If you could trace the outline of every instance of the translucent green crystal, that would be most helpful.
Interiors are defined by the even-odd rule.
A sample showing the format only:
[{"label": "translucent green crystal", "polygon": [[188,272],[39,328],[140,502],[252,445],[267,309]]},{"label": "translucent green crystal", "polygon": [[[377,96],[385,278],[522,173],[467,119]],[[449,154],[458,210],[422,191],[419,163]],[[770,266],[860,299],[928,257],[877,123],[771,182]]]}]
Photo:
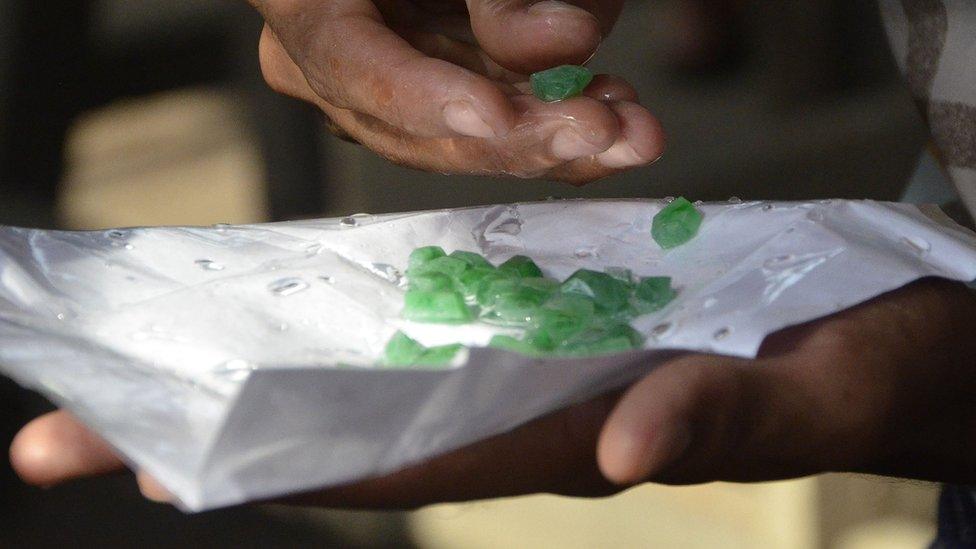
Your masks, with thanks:
[{"label": "translucent green crystal", "polygon": [[499,348],[508,350],[531,356],[537,356],[541,354],[539,350],[530,342],[525,340],[521,340],[511,336],[505,335],[494,335],[489,343],[489,347]]},{"label": "translucent green crystal", "polygon": [[702,215],[688,200],[682,197],[678,197],[665,207],[653,218],[651,231],[653,239],[664,249],[669,249],[685,243],[696,235],[702,221]]},{"label": "translucent green crystal", "polygon": [[399,330],[388,342],[385,348],[384,358],[384,362],[389,365],[406,366],[414,364],[421,356],[426,351],[425,347]]},{"label": "translucent green crystal", "polygon": [[551,294],[547,291],[521,284],[517,282],[512,285],[511,281],[502,281],[492,286],[493,294],[490,299],[490,304],[484,307],[481,318],[489,322],[514,326],[525,326]]},{"label": "translucent green crystal", "polygon": [[428,246],[415,249],[409,256],[408,265],[408,270],[416,270],[432,260],[442,257],[446,255],[445,251],[440,246]]},{"label": "translucent green crystal", "polygon": [[456,291],[434,291],[410,290],[405,293],[405,301],[402,313],[403,318],[417,322],[436,323],[461,323],[471,321],[473,316],[461,293]]},{"label": "translucent green crystal", "polygon": [[592,298],[597,311],[603,313],[615,313],[623,310],[628,306],[630,298],[630,289],[627,284],[605,273],[584,269],[580,269],[562,283],[561,292],[565,294],[577,294]]},{"label": "translucent green crystal", "polygon": [[542,277],[543,273],[534,261],[527,257],[522,255],[516,255],[498,266],[498,270],[503,273],[510,273],[525,278],[538,277]]},{"label": "translucent green crystal", "polygon": [[634,288],[634,278],[631,270],[623,267],[606,267],[605,273],[625,283],[629,287]]},{"label": "translucent green crystal", "polygon": [[446,256],[432,259],[408,271],[408,278],[417,274],[435,272],[444,274],[454,279],[458,278],[461,274],[469,268],[468,263],[454,257],[447,257]]},{"label": "translucent green crystal", "polygon": [[459,344],[438,346],[427,348],[402,332],[398,331],[389,341],[386,346],[384,356],[384,364],[391,366],[412,366],[416,365],[429,366],[441,366],[450,363],[463,346]]},{"label": "translucent green crystal", "polygon": [[635,307],[639,313],[644,314],[659,310],[665,306],[674,299],[676,292],[671,286],[671,277],[648,277],[642,279],[637,285],[634,292],[634,303]]},{"label": "translucent green crystal", "polygon": [[476,300],[477,304],[484,308],[488,308],[492,307],[499,296],[504,294],[513,292],[519,285],[519,280],[499,275],[491,277],[485,277],[478,286],[476,293]]},{"label": "translucent green crystal", "polygon": [[533,93],[538,99],[547,102],[559,101],[579,95],[589,85],[593,78],[592,72],[582,66],[568,65],[563,65],[535,73],[530,76],[530,82]]},{"label": "translucent green crystal", "polygon": [[470,267],[477,268],[494,269],[494,266],[482,256],[474,252],[456,250],[448,256],[466,262]]},{"label": "translucent green crystal", "polygon": [[491,280],[499,280],[508,278],[498,273],[494,268],[489,269],[474,267],[467,270],[459,276],[457,280],[459,288],[462,292],[466,299],[475,300],[479,289]]},{"label": "translucent green crystal", "polygon": [[557,349],[558,353],[573,356],[587,356],[620,352],[637,348],[643,343],[643,336],[637,332],[628,324],[613,324],[608,327],[594,327],[563,343]]},{"label": "translucent green crystal", "polygon": [[454,290],[455,286],[454,278],[439,272],[421,272],[421,273],[409,276],[408,282],[411,290],[431,291],[448,290]]}]

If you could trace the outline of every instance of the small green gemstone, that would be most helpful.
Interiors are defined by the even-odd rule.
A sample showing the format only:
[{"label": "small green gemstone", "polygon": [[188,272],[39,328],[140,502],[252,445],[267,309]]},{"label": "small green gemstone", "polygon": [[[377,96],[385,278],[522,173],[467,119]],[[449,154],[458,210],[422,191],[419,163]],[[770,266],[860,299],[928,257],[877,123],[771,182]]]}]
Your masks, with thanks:
[{"label": "small green gemstone", "polygon": [[513,292],[519,285],[518,279],[508,278],[502,275],[487,277],[483,278],[476,291],[476,301],[482,308],[489,308],[493,306],[497,298],[501,295]]},{"label": "small green gemstone", "polygon": [[453,278],[445,274],[438,272],[423,272],[409,276],[409,288],[412,290],[429,291],[452,290],[455,288],[455,283]]},{"label": "small green gemstone", "polygon": [[418,322],[435,323],[461,323],[471,321],[473,316],[464,299],[463,295],[456,291],[430,291],[410,290],[405,293],[405,301],[402,316],[406,319]]},{"label": "small green gemstone", "polygon": [[494,335],[489,343],[489,347],[498,348],[516,352],[530,356],[539,356],[542,354],[531,342],[506,335]]},{"label": "small green gemstone", "polygon": [[530,319],[531,332],[547,340],[553,347],[564,343],[585,330],[592,319],[592,309],[589,316],[583,315],[578,315],[566,310],[558,310],[546,308],[542,308],[534,312]]},{"label": "small green gemstone", "polygon": [[653,239],[664,249],[669,249],[685,243],[695,236],[698,231],[702,221],[702,215],[685,197],[678,197],[665,207],[653,218],[651,231]]},{"label": "small green gemstone", "polygon": [[634,292],[634,303],[635,307],[639,313],[644,314],[659,310],[665,306],[674,299],[676,292],[671,286],[671,277],[649,277],[641,279]]},{"label": "small green gemstone", "polygon": [[500,287],[509,285],[503,283],[494,285],[494,293],[490,305],[482,309],[482,318],[488,322],[512,326],[525,326],[551,294],[545,291],[519,284],[501,291]]},{"label": "small green gemstone", "polygon": [[427,348],[420,357],[416,360],[415,364],[425,366],[442,366],[450,364],[454,359],[457,354],[463,347],[461,344],[450,344],[448,345],[436,346]]},{"label": "small green gemstone", "polygon": [[625,283],[629,287],[633,288],[635,286],[634,282],[634,278],[631,270],[623,267],[606,267],[605,273]]},{"label": "small green gemstone", "polygon": [[489,280],[497,280],[506,278],[502,275],[499,275],[494,268],[489,269],[474,267],[467,270],[458,277],[457,281],[459,287],[466,299],[474,300],[480,287]]},{"label": "small green gemstone", "polygon": [[630,289],[627,284],[605,273],[584,269],[580,269],[563,282],[561,292],[565,294],[576,294],[592,298],[598,313],[617,313],[623,311],[629,303],[630,295]]},{"label": "small green gemstone", "polygon": [[453,257],[439,257],[430,260],[422,264],[418,267],[408,271],[408,277],[421,273],[435,272],[444,274],[456,279],[458,277],[469,268],[468,263]]},{"label": "small green gemstone", "polygon": [[542,277],[543,273],[536,263],[526,256],[521,255],[517,255],[502,263],[497,269],[503,273],[510,273],[525,278]]},{"label": "small green gemstone", "polygon": [[455,258],[465,262],[471,267],[476,268],[494,269],[494,266],[479,254],[473,252],[458,250],[452,252],[449,257]]},{"label": "small green gemstone", "polygon": [[420,268],[427,263],[435,259],[446,256],[445,250],[438,246],[427,246],[415,249],[409,256],[408,265],[408,270],[415,270]]},{"label": "small green gemstone", "polygon": [[627,324],[620,323],[605,327],[592,328],[565,342],[557,349],[558,353],[573,356],[588,356],[613,353],[625,351],[640,347],[643,342],[643,336]]},{"label": "small green gemstone", "polygon": [[563,65],[535,73],[530,76],[530,82],[533,93],[538,99],[547,102],[559,101],[580,95],[585,88],[589,85],[593,78],[592,72],[582,66],[568,65]]},{"label": "small green gemstone", "polygon": [[388,342],[385,348],[384,357],[384,363],[388,365],[397,366],[408,366],[413,364],[422,356],[425,351],[425,347],[402,332],[403,331],[397,331]]}]

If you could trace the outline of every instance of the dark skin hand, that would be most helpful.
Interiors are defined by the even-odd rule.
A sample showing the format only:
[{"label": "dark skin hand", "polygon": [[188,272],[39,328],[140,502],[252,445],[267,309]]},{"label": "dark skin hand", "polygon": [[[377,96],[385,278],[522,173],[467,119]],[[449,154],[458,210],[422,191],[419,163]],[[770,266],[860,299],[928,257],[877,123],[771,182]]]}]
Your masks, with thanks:
[{"label": "dark skin hand", "polygon": [[657,160],[664,150],[663,130],[650,112],[638,104],[637,92],[621,78],[599,74],[582,96],[555,103],[544,103],[531,96],[527,83],[530,73],[562,64],[581,64],[591,57],[621,11],[622,0],[529,1],[516,0],[250,0],[267,21],[260,43],[260,58],[266,81],[277,91],[306,101],[321,109],[336,130],[398,164],[434,172],[539,177],[579,184]]},{"label": "dark skin hand", "polygon": [[[788,478],[830,471],[852,471],[960,483],[976,483],[976,323],[976,294],[959,284],[926,279],[827,318],[770,335],[756,360],[688,354],[665,363],[627,389],[552,414],[509,432],[382,478],[288,499],[292,503],[350,507],[412,508],[426,504],[543,492],[583,496],[605,496],[643,481],[683,484],[717,480],[758,481]],[[38,418],[21,431],[10,450],[12,463],[25,481],[43,486],[120,469],[122,464],[106,444],[63,411]],[[168,493],[144,474],[139,481],[147,497],[166,501]]]}]

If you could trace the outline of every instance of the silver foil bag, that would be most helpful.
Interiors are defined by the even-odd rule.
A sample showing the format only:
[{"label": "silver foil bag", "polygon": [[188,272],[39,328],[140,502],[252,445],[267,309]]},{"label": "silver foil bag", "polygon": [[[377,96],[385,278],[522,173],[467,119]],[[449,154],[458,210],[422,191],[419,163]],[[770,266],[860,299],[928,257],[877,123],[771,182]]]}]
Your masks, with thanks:
[{"label": "silver foil bag", "polygon": [[[651,220],[664,201],[620,200],[616,201],[555,201],[442,211],[211,228],[145,228],[80,233],[0,228],[0,371],[67,408],[108,441],[132,466],[148,471],[171,491],[184,509],[194,511],[341,484],[391,471],[510,429],[546,413],[629,383],[678,350],[753,357],[767,334],[836,312],[928,275],[969,282],[976,277],[976,238],[933,208],[865,201],[825,201],[805,203],[744,202],[699,205],[705,219],[696,239],[665,252],[649,237]],[[533,359],[483,346],[503,328],[482,324],[455,326],[413,324],[399,319],[407,257],[414,248],[427,245],[480,252],[496,264],[517,253],[533,257],[550,277],[563,279],[579,268],[629,267],[636,275],[671,275],[680,293],[663,311],[637,318],[633,326],[648,336],[644,350],[589,359]],[[470,347],[452,367],[441,369],[388,369],[378,365],[385,343],[398,328],[426,345],[460,342]]]}]

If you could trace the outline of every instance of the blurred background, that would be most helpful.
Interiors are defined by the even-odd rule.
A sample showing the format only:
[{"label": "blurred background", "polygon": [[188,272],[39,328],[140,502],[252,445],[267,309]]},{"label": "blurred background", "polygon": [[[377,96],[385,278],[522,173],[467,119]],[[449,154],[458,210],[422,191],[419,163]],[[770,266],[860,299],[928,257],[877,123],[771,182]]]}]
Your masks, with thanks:
[{"label": "blurred background", "polygon": [[[445,207],[556,197],[659,197],[679,194],[702,200],[855,197],[898,200],[914,173],[913,199],[943,201],[952,196],[920,181],[939,182],[939,170],[920,156],[926,140],[924,127],[891,61],[874,3],[825,0],[768,4],[743,0],[632,0],[591,66],[629,78],[669,132],[669,150],[657,164],[578,189],[550,182],[437,176],[395,167],[359,147],[325,135],[314,112],[265,88],[255,55],[261,21],[242,0],[76,0],[69,2],[0,0],[0,224],[81,229],[131,225],[235,223]],[[82,481],[47,490],[29,489],[14,479],[5,461],[0,472],[0,546],[105,545],[241,547],[307,545],[327,547],[758,547],[825,548],[922,547],[934,531],[935,486],[844,474],[749,486],[722,484],[682,488],[643,486],[611,499],[584,501],[544,496],[433,507],[413,513],[369,513],[258,506],[188,516],[141,500],[129,475]],[[50,405],[0,380],[0,434],[7,443],[18,426]]]}]

